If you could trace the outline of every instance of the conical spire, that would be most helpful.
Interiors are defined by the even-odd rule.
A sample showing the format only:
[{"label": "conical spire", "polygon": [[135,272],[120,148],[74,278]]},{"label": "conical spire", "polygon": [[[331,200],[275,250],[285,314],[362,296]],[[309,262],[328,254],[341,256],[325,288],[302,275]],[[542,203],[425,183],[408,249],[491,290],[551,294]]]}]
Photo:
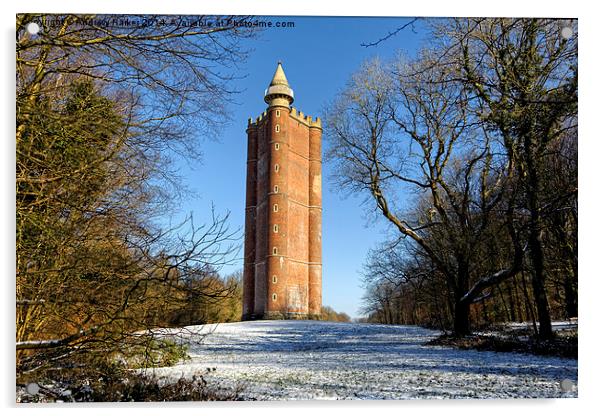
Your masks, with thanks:
[{"label": "conical spire", "polygon": [[277,67],[271,82],[270,86],[278,85],[282,85],[289,86],[288,82],[283,69],[281,61],[278,61]]},{"label": "conical spire", "polygon": [[264,101],[270,106],[290,106],[294,100],[294,94],[289,85],[282,66],[282,64],[279,60],[277,67],[271,82],[265,93]]}]

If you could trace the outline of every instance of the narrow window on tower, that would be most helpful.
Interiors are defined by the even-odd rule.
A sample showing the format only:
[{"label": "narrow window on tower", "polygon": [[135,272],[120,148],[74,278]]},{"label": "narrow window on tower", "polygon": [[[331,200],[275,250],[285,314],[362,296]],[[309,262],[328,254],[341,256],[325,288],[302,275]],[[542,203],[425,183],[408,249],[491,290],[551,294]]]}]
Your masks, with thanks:
[{"label": "narrow window on tower", "polygon": [[278,250],[277,247],[273,247],[273,255],[277,255],[278,254]]},{"label": "narrow window on tower", "polygon": [[278,204],[274,204],[273,208],[273,212],[278,212]]},{"label": "narrow window on tower", "polygon": [[274,168],[275,172],[279,172],[279,164],[275,164]]},{"label": "narrow window on tower", "polygon": [[274,193],[278,193],[279,189],[277,185],[275,185],[274,188]]},{"label": "narrow window on tower", "polygon": [[276,301],[277,299],[277,295],[274,293],[272,296],[273,301]]},{"label": "narrow window on tower", "polygon": [[274,283],[277,283],[277,277],[275,274],[272,279],[273,284]]},{"label": "narrow window on tower", "polygon": [[277,124],[275,127],[275,132],[280,132],[280,126]]},{"label": "narrow window on tower", "polygon": [[276,233],[278,233],[279,229],[278,224],[274,224],[273,228],[273,232]]},{"label": "narrow window on tower", "polygon": [[280,144],[279,143],[275,143],[275,150],[279,150],[280,148]]},{"label": "narrow window on tower", "polygon": [[276,117],[280,117],[280,110],[276,110],[276,111],[275,114],[276,112]]}]

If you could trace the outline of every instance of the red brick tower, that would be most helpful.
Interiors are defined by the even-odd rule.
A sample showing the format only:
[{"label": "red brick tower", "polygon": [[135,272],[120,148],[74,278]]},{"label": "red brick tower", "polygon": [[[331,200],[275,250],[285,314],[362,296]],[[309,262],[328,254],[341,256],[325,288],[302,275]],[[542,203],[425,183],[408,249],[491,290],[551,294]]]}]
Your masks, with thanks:
[{"label": "red brick tower", "polygon": [[316,317],[320,314],[322,301],[321,220],[321,138],[322,129],[320,118],[315,120],[291,107],[294,97],[280,62],[265,95],[265,101],[269,107],[254,121],[250,118],[247,129],[248,143],[243,293],[243,319],[301,319]]}]

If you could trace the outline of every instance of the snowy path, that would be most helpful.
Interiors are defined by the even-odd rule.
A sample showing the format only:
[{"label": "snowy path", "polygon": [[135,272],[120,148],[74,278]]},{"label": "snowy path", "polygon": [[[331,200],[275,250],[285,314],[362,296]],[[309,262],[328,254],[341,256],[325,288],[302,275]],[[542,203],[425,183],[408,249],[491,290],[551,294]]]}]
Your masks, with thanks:
[{"label": "snowy path", "polygon": [[422,345],[439,333],[417,327],[338,323],[311,321],[255,321],[249,322],[189,327],[179,340],[189,343],[191,360],[173,367],[155,369],[157,375],[177,378],[181,376],[190,377],[194,374],[204,374],[208,368],[215,368],[205,379],[225,387],[242,386],[244,398],[264,400],[295,399],[400,399],[423,398],[519,398],[542,397],[576,397],[577,391],[562,394],[559,382],[567,378],[577,385],[577,360],[509,353],[465,351],[444,347]]}]

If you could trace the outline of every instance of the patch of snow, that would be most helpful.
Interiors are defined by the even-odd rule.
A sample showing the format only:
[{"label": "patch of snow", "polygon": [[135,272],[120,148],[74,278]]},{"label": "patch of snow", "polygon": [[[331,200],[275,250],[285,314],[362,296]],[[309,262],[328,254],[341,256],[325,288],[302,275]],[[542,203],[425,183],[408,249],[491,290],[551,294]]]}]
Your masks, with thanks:
[{"label": "patch of snow", "polygon": [[568,380],[577,386],[577,360],[521,354],[456,349],[449,347],[423,345],[441,333],[419,327],[310,321],[252,321],[248,322],[197,326],[159,331],[162,336],[176,338],[178,342],[188,342],[191,359],[176,366],[152,369],[157,376],[172,379],[202,374],[209,383],[228,388],[243,387],[243,398],[257,400],[338,399],[544,398],[577,397],[577,387],[569,392],[561,391],[561,381]]},{"label": "patch of snow", "polygon": [[[573,318],[567,321],[552,321],[552,329],[556,331],[567,329],[574,329],[578,327],[578,322],[577,318]],[[533,327],[533,322],[509,322],[504,324],[504,326],[514,329],[527,329]],[[537,327],[539,327],[539,323],[536,323]]]}]

